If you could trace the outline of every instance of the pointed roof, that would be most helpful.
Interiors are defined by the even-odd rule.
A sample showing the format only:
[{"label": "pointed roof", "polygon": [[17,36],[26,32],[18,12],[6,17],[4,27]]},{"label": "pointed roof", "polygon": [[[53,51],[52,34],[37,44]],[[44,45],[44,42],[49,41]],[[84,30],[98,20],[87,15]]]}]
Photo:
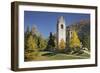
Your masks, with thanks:
[{"label": "pointed roof", "polygon": [[58,21],[56,22],[66,22],[64,20],[64,16],[60,16],[59,18],[58,16]]}]

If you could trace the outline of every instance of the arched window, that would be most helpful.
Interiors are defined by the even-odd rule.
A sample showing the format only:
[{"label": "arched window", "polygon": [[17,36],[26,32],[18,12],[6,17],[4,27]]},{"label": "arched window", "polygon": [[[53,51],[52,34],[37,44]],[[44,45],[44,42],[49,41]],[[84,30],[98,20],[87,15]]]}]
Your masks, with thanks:
[{"label": "arched window", "polygon": [[61,29],[63,29],[63,24],[61,24]]}]

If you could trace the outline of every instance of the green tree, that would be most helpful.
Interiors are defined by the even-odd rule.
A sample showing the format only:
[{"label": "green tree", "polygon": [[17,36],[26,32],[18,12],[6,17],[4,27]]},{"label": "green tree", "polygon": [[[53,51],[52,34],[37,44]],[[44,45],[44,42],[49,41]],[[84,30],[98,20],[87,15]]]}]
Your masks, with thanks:
[{"label": "green tree", "polygon": [[25,51],[27,48],[27,41],[28,39],[31,34],[29,26],[27,26],[27,28],[24,34],[24,43],[25,41],[24,47],[25,45]]},{"label": "green tree", "polygon": [[87,35],[84,34],[81,38],[82,43],[83,47],[89,48],[87,49],[90,50],[90,37],[91,36]]},{"label": "green tree", "polygon": [[72,48],[80,47],[81,44],[77,34],[76,31],[73,31],[71,36],[72,36],[70,40],[69,41],[69,47]]},{"label": "green tree", "polygon": [[90,50],[90,24],[86,24],[85,26],[81,28],[79,35],[80,35],[80,39],[82,43],[83,47],[88,48],[86,49]]},{"label": "green tree", "polygon": [[54,50],[56,46],[55,43],[55,38],[50,31],[49,41],[48,39],[47,48],[45,49],[50,50]]}]

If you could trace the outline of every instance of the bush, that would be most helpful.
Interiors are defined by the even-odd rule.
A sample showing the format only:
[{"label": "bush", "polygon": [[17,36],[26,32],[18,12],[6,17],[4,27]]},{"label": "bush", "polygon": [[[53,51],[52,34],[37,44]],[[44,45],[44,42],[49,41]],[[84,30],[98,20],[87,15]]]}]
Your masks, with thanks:
[{"label": "bush", "polygon": [[25,52],[25,61],[29,61],[36,60],[36,58],[40,56],[39,53],[40,52],[35,52],[37,51],[33,52]]}]

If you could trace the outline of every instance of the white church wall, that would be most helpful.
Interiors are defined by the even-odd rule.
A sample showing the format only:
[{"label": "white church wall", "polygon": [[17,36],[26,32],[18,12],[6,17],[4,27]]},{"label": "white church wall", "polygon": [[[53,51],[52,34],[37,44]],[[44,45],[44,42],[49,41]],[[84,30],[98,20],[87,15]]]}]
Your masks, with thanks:
[{"label": "white church wall", "polygon": [[60,42],[62,39],[63,39],[66,44],[66,28],[65,21],[63,16],[61,16],[58,21],[57,26],[58,24],[57,28],[57,32],[58,36],[57,34],[58,40],[57,38],[58,42],[58,46]]}]

